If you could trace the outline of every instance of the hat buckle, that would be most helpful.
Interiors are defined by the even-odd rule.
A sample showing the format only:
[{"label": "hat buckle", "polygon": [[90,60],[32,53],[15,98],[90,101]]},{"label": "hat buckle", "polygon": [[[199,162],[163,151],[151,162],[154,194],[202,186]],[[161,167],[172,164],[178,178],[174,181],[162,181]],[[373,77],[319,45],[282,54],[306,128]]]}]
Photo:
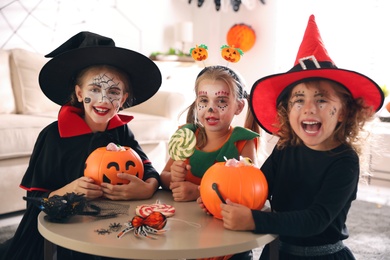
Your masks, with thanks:
[{"label": "hat buckle", "polygon": [[316,56],[313,55],[305,57],[299,59],[299,63],[301,66],[303,70],[307,70],[307,67],[304,62],[306,60],[311,60],[314,64],[317,69],[321,68],[320,64],[319,63],[315,57]]}]

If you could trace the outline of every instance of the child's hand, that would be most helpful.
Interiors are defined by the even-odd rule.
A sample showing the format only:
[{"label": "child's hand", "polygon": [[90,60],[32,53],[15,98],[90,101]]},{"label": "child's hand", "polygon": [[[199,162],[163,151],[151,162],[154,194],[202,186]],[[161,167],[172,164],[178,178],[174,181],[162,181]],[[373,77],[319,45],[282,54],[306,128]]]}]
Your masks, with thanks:
[{"label": "child's hand", "polygon": [[100,186],[94,183],[94,180],[88,177],[83,176],[77,179],[58,190],[54,191],[50,193],[50,196],[57,195],[63,196],[64,194],[73,192],[77,194],[84,194],[86,198],[90,199],[94,199],[102,196],[103,192]]},{"label": "child's hand", "polygon": [[251,209],[245,206],[231,202],[228,198],[225,204],[221,204],[221,214],[223,219],[224,227],[231,230],[255,230],[255,224],[252,215]]},{"label": "child's hand", "polygon": [[187,172],[190,168],[190,165],[188,165],[183,161],[174,161],[171,166],[170,168],[171,176],[171,182],[176,182],[183,181],[185,180],[185,176]]},{"label": "child's hand", "polygon": [[130,174],[124,173],[118,173],[117,175],[119,178],[128,180],[130,182],[127,184],[119,185],[115,185],[107,183],[101,183],[101,187],[104,193],[103,197],[113,200],[121,200],[138,199],[142,199],[146,198],[151,197],[155,190],[156,190],[155,186],[158,186],[144,181],[136,176]]},{"label": "child's hand", "polygon": [[200,194],[199,192],[198,185],[195,184],[187,181],[181,181],[179,182],[171,182],[169,188],[171,189],[173,198],[176,201],[194,201],[198,198]]},{"label": "child's hand", "polygon": [[201,209],[206,213],[209,215],[211,215],[210,213],[205,206],[203,202],[201,197],[199,196],[196,201]]}]

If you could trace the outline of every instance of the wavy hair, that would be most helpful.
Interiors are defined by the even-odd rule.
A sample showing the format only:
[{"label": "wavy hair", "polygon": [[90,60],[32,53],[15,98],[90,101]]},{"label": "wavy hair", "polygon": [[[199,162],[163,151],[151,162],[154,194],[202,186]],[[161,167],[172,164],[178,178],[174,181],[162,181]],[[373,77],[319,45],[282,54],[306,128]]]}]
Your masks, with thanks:
[{"label": "wavy hair", "polygon": [[[374,113],[373,108],[366,105],[363,97],[361,97],[354,99],[349,91],[339,83],[330,80],[322,79],[312,80],[301,82],[307,86],[319,86],[323,82],[329,82],[336,94],[340,98],[342,105],[342,112],[344,115],[343,120],[337,124],[333,134],[333,139],[349,146],[356,151],[358,155],[361,155],[363,142],[361,133],[364,132],[364,127],[365,123],[373,118]],[[293,85],[288,87],[288,91],[279,102],[277,105],[277,116],[279,124],[277,126],[279,129],[278,135],[279,139],[276,145],[279,150],[289,145],[293,145],[294,146],[302,144],[302,141],[293,131],[289,121],[289,111],[288,102],[290,98],[293,87],[297,85],[296,83]]]}]

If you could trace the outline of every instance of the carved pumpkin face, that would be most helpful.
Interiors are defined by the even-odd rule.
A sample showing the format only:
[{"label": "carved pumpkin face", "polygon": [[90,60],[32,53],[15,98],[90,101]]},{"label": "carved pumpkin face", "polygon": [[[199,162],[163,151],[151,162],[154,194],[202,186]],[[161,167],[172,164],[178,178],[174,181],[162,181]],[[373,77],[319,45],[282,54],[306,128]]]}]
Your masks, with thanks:
[{"label": "carved pumpkin face", "polygon": [[100,185],[103,182],[114,184],[126,184],[130,182],[127,180],[121,179],[117,177],[117,173],[126,173],[137,176],[138,178],[142,179],[144,174],[144,170],[142,161],[138,154],[130,147],[123,147],[126,149],[123,151],[108,151],[105,146],[98,148],[90,154],[85,163],[84,176],[94,179],[95,183]]},{"label": "carved pumpkin face", "polygon": [[229,30],[227,34],[227,41],[228,45],[233,46],[233,45],[245,52],[249,51],[253,46],[255,44],[256,38],[255,32],[252,28],[251,26],[242,23],[240,24],[236,24],[232,26]]},{"label": "carved pumpkin face", "polygon": [[242,50],[239,49],[234,47],[234,46],[223,45],[221,48],[221,56],[226,60],[229,62],[234,63],[238,62],[243,54]]},{"label": "carved pumpkin face", "polygon": [[207,59],[208,57],[208,53],[207,49],[208,49],[206,45],[202,44],[200,46],[196,45],[196,48],[194,48],[190,49],[190,52],[193,59],[197,61],[202,61]]},{"label": "carved pumpkin face", "polygon": [[260,210],[264,205],[268,195],[268,184],[265,177],[260,169],[252,165],[225,166],[225,162],[218,162],[209,168],[205,173],[201,181],[200,188],[200,194],[203,202],[208,211],[216,218],[222,219],[221,212],[221,201],[215,189],[217,188],[220,194],[224,200],[229,199],[233,202],[244,205],[252,209],[256,209]]}]

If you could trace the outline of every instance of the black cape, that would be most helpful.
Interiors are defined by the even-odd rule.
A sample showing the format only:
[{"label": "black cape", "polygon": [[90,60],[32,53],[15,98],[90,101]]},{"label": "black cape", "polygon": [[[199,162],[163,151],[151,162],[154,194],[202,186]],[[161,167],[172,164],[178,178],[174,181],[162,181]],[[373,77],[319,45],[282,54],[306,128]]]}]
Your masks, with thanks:
[{"label": "black cape", "polygon": [[[144,164],[144,175],[143,179],[154,178],[160,183],[160,179],[159,175],[141,148],[127,124],[133,118],[128,116],[116,115],[110,122],[106,131],[102,132],[92,133],[81,116],[82,111],[74,107],[68,106],[64,106],[59,113],[58,121],[52,123],[42,130],[37,139],[30,160],[28,168],[23,178],[20,186],[27,190],[27,197],[47,197],[51,191],[58,189],[78,178],[84,175],[84,164],[89,154],[97,148],[105,146],[111,142],[124,146],[128,146],[135,150],[139,155]],[[37,227],[37,217],[40,211],[37,207],[27,202],[27,209],[21,221],[13,238],[10,239],[0,246],[0,257],[7,260],[16,259],[43,259],[43,238],[39,233]],[[101,259],[100,257],[90,256],[58,247],[57,259]]]}]

